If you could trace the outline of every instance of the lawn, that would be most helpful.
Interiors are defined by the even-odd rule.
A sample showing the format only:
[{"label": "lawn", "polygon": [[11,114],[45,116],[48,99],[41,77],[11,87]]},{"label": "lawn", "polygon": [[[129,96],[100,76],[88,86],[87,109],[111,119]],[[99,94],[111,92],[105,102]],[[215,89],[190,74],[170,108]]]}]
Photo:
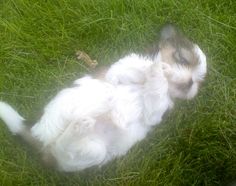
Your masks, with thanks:
[{"label": "lawn", "polygon": [[167,22],[175,23],[183,30],[185,34],[200,46],[207,56],[208,66],[208,75],[197,97],[191,101],[177,101],[174,110],[167,114],[163,122],[150,133],[146,139],[131,149],[127,155],[111,162],[101,168],[95,167],[82,172],[67,174],[45,169],[40,163],[39,154],[18,142],[18,138],[12,136],[0,121],[0,186],[17,186],[39,185],[51,186],[118,185],[162,185],[182,186],[187,185],[226,185],[236,180],[236,51],[236,3],[232,0],[208,0],[184,1],[166,0],[161,1],[153,0],[62,0],[58,1],[48,0],[0,0],[0,99],[10,103],[26,118],[35,122],[40,117],[44,105],[61,89],[70,85],[73,80],[90,71],[83,63],[76,60],[75,53],[78,49],[85,51],[101,65],[109,65],[131,51],[142,51],[158,38],[158,33],[162,25]]}]

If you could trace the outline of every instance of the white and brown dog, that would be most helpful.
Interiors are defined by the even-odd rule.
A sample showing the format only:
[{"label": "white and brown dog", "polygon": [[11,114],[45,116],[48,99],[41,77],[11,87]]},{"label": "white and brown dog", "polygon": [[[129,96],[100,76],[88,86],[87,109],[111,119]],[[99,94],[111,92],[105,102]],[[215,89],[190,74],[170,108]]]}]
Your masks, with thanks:
[{"label": "white and brown dog", "polygon": [[207,69],[205,55],[197,45],[192,43],[183,36],[172,26],[168,25],[162,29],[159,45],[159,50],[149,55],[129,54],[112,65],[107,71],[105,76],[102,80],[94,78],[91,76],[86,76],[75,81],[73,87],[64,89],[45,107],[43,117],[30,129],[24,124],[24,120],[14,109],[4,102],[0,102],[0,116],[13,134],[18,134],[30,143],[37,144],[36,146],[41,149],[45,162],[54,159],[59,170],[66,171],[74,171],[81,170],[96,165],[102,165],[114,158],[125,154],[134,144],[143,139],[154,126],[161,122],[163,114],[169,109],[173,107],[174,98],[191,99],[198,93],[199,84],[203,81]]}]

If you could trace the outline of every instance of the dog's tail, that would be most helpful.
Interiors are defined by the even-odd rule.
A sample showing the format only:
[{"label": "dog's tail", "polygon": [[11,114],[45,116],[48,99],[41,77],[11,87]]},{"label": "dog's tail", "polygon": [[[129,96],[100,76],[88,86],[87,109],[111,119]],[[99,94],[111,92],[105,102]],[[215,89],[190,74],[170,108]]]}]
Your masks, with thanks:
[{"label": "dog's tail", "polygon": [[25,119],[21,116],[20,116],[18,112],[14,110],[11,106],[6,103],[2,102],[0,102],[0,117],[5,123],[9,129],[13,134],[18,134],[22,133],[25,129],[24,121]]},{"label": "dog's tail", "polygon": [[4,102],[0,102],[0,119],[2,119],[5,123],[6,125],[9,129],[12,134],[17,135],[18,135],[23,138],[24,141],[31,145],[35,148],[39,150],[42,146],[42,144],[36,139],[31,135],[30,128],[25,125],[24,122],[25,119],[15,110],[9,105],[8,104]]}]

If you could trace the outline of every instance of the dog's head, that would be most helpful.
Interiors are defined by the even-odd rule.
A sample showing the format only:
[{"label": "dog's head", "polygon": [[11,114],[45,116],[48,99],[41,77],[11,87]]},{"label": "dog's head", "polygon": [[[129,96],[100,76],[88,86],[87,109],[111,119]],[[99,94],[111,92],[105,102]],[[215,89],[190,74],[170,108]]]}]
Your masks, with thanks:
[{"label": "dog's head", "polygon": [[191,99],[197,94],[200,83],[202,82],[206,74],[207,68],[206,61],[206,57],[198,45],[192,43],[178,31],[174,26],[168,25],[163,28],[161,32],[161,37],[159,47],[159,52],[161,59],[165,75],[168,81],[170,95],[172,98]]}]

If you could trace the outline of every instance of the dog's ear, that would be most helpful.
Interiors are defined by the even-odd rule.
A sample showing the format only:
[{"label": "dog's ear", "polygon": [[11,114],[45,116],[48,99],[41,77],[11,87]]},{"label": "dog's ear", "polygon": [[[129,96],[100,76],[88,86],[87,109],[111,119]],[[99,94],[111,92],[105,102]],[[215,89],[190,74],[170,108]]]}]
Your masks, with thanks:
[{"label": "dog's ear", "polygon": [[178,31],[176,27],[177,26],[175,26],[171,24],[167,24],[163,26],[160,33],[160,40],[172,40],[172,39],[177,37]]}]

